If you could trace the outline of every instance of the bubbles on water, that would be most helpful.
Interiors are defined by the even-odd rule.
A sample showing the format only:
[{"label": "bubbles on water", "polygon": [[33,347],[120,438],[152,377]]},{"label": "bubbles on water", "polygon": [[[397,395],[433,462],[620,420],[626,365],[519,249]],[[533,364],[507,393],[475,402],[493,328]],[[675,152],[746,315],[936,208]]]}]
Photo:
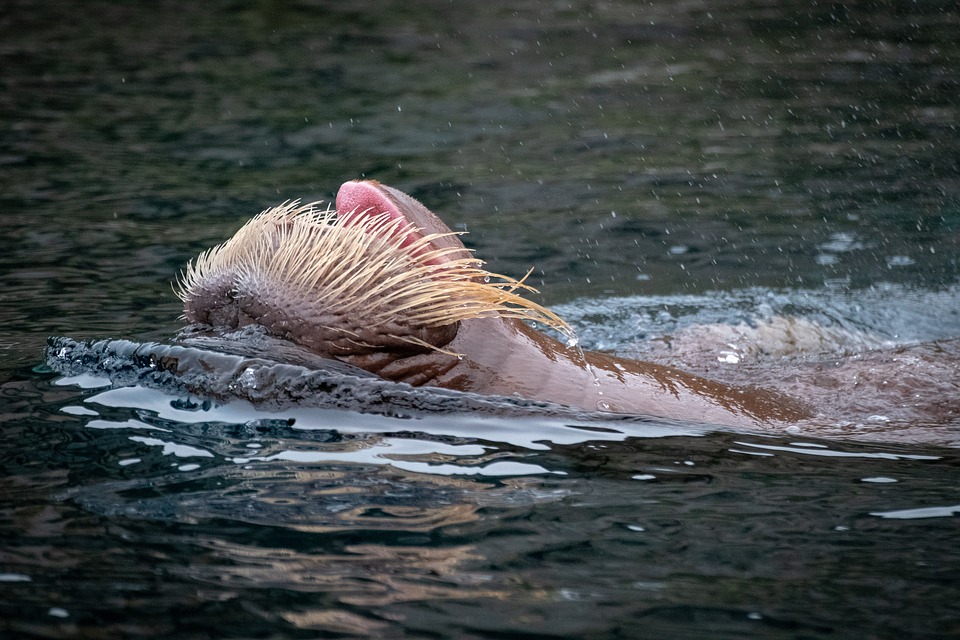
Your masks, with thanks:
[{"label": "bubbles on water", "polygon": [[737,352],[733,351],[721,351],[719,356],[717,358],[718,362],[726,364],[739,364],[741,361],[741,356]]},{"label": "bubbles on water", "polygon": [[815,262],[822,266],[826,266],[833,265],[839,262],[839,257],[835,254],[848,253],[869,248],[867,244],[859,240],[856,234],[849,232],[837,232],[832,234],[826,242],[820,243],[817,247],[822,253],[815,258]]},{"label": "bubbles on water", "polygon": [[849,251],[854,251],[858,249],[866,249],[867,245],[857,239],[856,234],[845,231],[841,231],[836,233],[830,234],[830,239],[817,245],[819,250],[834,253],[845,253]]},{"label": "bubbles on water", "polygon": [[256,389],[258,385],[256,368],[248,367],[237,377],[237,383],[240,387],[248,389]]},{"label": "bubbles on water", "polygon": [[[552,308],[576,327],[581,348],[619,351],[641,358],[659,345],[667,345],[674,353],[678,346],[676,338],[688,334],[695,327],[728,327],[770,346],[768,339],[779,339],[773,356],[787,355],[782,348],[792,339],[806,352],[820,343],[828,351],[878,348],[911,341],[928,341],[960,335],[960,315],[956,311],[960,297],[960,287],[954,286],[933,291],[917,290],[894,284],[877,285],[868,289],[851,290],[846,282],[840,286],[817,290],[783,290],[758,287],[740,290],[707,292],[703,294],[658,296],[653,295],[578,299]],[[729,350],[723,345],[736,344],[744,364],[744,342],[730,339],[732,331],[714,331],[712,343],[716,348],[710,356],[714,362],[720,350]]]},{"label": "bubbles on water", "polygon": [[908,256],[900,255],[895,255],[887,258],[887,264],[888,268],[900,267],[909,266],[915,264],[914,260]]}]

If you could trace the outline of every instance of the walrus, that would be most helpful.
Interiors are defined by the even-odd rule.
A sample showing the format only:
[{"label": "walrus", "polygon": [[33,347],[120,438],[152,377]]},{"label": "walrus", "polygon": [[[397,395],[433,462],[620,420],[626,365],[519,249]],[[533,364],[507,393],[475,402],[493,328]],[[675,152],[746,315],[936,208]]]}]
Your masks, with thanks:
[{"label": "walrus", "polygon": [[[580,349],[570,326],[556,314],[520,294],[533,290],[524,280],[492,273],[435,214],[408,194],[374,181],[349,181],[339,188],[334,208],[320,208],[319,203],[288,202],[265,211],[248,222],[230,239],[190,261],[177,286],[187,321],[228,331],[259,324],[275,337],[290,341],[323,357],[346,363],[389,380],[494,395],[512,395],[590,410],[658,416],[664,418],[735,427],[751,427],[792,424],[812,416],[810,406],[769,389],[731,386],[666,365],[625,359]],[[534,323],[554,331],[565,340],[558,340],[530,325]]]}]

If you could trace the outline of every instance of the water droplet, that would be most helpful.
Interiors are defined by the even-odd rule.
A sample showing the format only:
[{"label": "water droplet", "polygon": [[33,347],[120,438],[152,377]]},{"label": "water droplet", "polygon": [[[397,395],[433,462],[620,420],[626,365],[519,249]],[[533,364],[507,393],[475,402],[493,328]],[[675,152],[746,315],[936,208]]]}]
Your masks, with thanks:
[{"label": "water droplet", "polygon": [[[587,371],[590,373],[593,379],[593,383],[595,387],[600,387],[600,381],[598,376],[596,372],[592,366],[587,362],[586,367]],[[602,396],[602,391],[601,394]]]},{"label": "water droplet", "polygon": [[739,364],[741,359],[739,354],[734,352],[726,351],[720,351],[721,355],[717,357],[718,362],[728,364]]},{"label": "water droplet", "polygon": [[249,389],[254,389],[258,388],[257,379],[257,372],[252,366],[244,370],[237,379],[237,382],[241,387]]}]

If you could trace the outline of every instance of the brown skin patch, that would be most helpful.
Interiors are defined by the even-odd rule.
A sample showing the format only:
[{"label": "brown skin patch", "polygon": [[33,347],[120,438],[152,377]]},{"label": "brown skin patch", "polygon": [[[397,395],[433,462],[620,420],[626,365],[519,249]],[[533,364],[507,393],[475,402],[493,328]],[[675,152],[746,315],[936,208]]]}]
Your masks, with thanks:
[{"label": "brown skin patch", "polygon": [[805,407],[773,392],[737,389],[669,367],[581,352],[530,328],[523,320],[532,320],[555,329],[575,341],[572,329],[552,312],[519,296],[524,282],[489,273],[437,217],[412,197],[375,182],[350,182],[343,185],[337,199],[339,213],[291,203],[269,210],[247,223],[232,239],[200,256],[182,276],[180,290],[187,320],[230,329],[258,323],[272,334],[392,380],[498,395],[515,395],[595,410],[647,414],[707,423],[747,426],[795,421],[811,415]]}]

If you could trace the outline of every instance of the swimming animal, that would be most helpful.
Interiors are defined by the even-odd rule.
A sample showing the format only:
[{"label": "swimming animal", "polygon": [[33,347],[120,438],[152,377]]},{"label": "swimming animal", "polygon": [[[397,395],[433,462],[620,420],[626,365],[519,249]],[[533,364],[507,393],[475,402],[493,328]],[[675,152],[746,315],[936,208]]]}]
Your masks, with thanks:
[{"label": "swimming animal", "polygon": [[[484,265],[436,215],[411,196],[375,181],[351,181],[340,186],[334,210],[292,201],[267,210],[249,221],[230,239],[193,260],[180,279],[178,291],[187,321],[228,331],[259,324],[272,335],[297,344],[321,356],[350,364],[389,380],[494,395],[514,395],[591,410],[648,415],[713,424],[743,427],[786,425],[810,418],[814,411],[802,402],[771,390],[731,386],[672,367],[580,350],[571,327],[553,312],[521,296],[531,289],[523,280],[487,272]],[[531,322],[553,329],[566,339],[560,342],[530,326]]]}]

